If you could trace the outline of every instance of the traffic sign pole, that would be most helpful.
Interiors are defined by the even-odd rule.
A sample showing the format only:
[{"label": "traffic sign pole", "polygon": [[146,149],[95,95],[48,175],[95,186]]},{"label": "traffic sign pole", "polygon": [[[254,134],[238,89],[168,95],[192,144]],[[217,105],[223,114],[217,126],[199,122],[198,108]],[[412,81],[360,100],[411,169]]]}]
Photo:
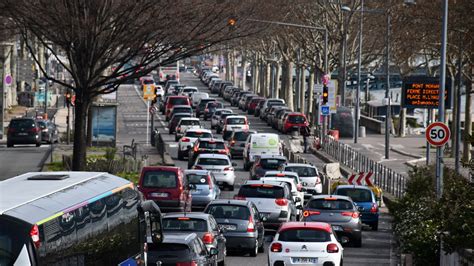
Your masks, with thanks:
[{"label": "traffic sign pole", "polygon": [[148,147],[149,143],[149,137],[150,125],[149,120],[150,122],[150,100],[146,100],[147,104],[147,119],[146,136],[146,144]]}]

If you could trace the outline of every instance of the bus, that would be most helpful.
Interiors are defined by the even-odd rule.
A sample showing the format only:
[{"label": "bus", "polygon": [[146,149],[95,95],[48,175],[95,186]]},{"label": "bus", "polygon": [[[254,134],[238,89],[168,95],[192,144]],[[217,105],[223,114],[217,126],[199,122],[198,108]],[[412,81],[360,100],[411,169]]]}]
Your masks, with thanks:
[{"label": "bus", "polygon": [[[161,223],[161,214],[155,203],[148,201],[142,202],[142,196],[130,181],[107,173],[93,172],[30,172],[0,182],[0,266],[19,265],[139,265],[146,263],[146,250],[147,237],[154,237],[153,241],[158,243],[162,240]],[[152,223],[153,230],[149,231]]]},{"label": "bus", "polygon": [[159,74],[159,82],[163,84],[164,83],[168,80],[177,80],[179,83],[179,65],[180,67],[179,61],[178,61],[162,66],[160,66],[158,70]]}]

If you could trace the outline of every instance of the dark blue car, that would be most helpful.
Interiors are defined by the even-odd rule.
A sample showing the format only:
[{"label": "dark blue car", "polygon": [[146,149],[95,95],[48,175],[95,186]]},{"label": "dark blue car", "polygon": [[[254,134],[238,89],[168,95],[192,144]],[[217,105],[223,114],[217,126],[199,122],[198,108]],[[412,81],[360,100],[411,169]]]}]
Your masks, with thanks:
[{"label": "dark blue car", "polygon": [[365,186],[351,185],[341,185],[336,188],[333,194],[337,195],[341,195],[350,197],[358,208],[361,215],[361,222],[370,226],[371,226],[372,230],[378,230],[379,213],[379,209],[376,198],[370,187]]}]

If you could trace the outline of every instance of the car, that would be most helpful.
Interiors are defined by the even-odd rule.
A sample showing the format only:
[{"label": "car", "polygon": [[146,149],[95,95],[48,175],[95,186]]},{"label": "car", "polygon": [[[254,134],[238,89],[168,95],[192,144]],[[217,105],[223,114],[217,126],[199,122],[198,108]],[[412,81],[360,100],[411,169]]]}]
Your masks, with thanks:
[{"label": "car", "polygon": [[232,96],[231,105],[232,106],[237,106],[238,108],[239,104],[240,98],[247,94],[254,94],[250,91],[240,91],[236,93]]},{"label": "car", "polygon": [[288,163],[281,166],[279,170],[292,172],[296,172],[301,180],[306,183],[305,190],[306,188],[306,193],[305,198],[309,198],[313,195],[322,193],[322,185],[320,173],[316,167],[310,164]]},{"label": "car", "polygon": [[40,119],[41,120],[37,120],[37,122],[41,130],[41,138],[43,142],[50,143],[55,143],[59,141],[59,133],[56,124],[52,123],[50,120],[46,120]]},{"label": "car", "polygon": [[223,93],[226,87],[231,87],[233,86],[233,82],[229,81],[225,81],[221,83],[219,89],[219,93],[218,91],[219,96],[223,97]]},{"label": "car", "polygon": [[206,206],[211,201],[219,198],[221,191],[218,186],[217,182],[212,172],[205,170],[185,170],[184,173],[186,179],[189,184],[195,184],[195,189],[191,190],[192,200],[192,208],[202,208]]},{"label": "car", "polygon": [[337,195],[318,195],[316,196],[312,196],[303,208],[303,216],[305,221],[325,222],[330,223],[333,229],[341,240],[341,242],[349,242],[355,247],[362,247],[362,225],[359,212],[350,197]]},{"label": "car", "polygon": [[226,140],[229,138],[233,130],[238,130],[236,129],[245,130],[249,130],[249,125],[247,117],[242,115],[230,115],[232,116],[227,116],[224,121],[223,130],[223,139]]},{"label": "car", "polygon": [[228,146],[230,150],[230,156],[233,158],[242,158],[245,145],[245,143],[249,135],[258,133],[254,130],[242,130],[236,129],[238,130],[233,130],[228,140]]},{"label": "car", "polygon": [[212,102],[217,102],[217,100],[213,98],[204,98],[206,99],[201,99],[199,103],[196,108],[196,117],[198,117],[199,118],[202,114],[203,116],[207,103]]},{"label": "car", "polygon": [[214,258],[218,265],[225,265],[226,249],[226,241],[221,228],[219,228],[218,224],[212,215],[200,212],[193,212],[189,213],[167,213],[162,216],[162,227],[165,237],[168,233],[183,234],[195,233],[202,241],[209,252],[213,249],[218,250],[216,257]]},{"label": "car", "polygon": [[272,103],[272,105],[268,107],[264,110],[261,118],[269,124],[269,120],[272,118],[273,114],[276,110],[277,109],[284,107],[286,107],[286,105],[282,103],[278,102],[274,103]]},{"label": "car", "polygon": [[224,109],[220,108],[222,109],[216,109],[212,116],[211,117],[211,129],[215,129],[217,125],[219,122],[220,115],[223,113],[227,113],[232,114],[233,112],[233,110],[229,109]]},{"label": "car", "polygon": [[220,199],[211,202],[205,208],[204,212],[212,215],[220,226],[225,229],[224,235],[226,239],[226,246],[228,250],[247,251],[253,257],[257,256],[259,252],[264,253],[264,230],[263,219],[254,203],[243,200],[227,200]]},{"label": "car", "polygon": [[266,99],[263,97],[256,97],[252,98],[248,105],[247,112],[250,116],[250,114],[254,114],[256,109],[260,102],[262,102]]},{"label": "car", "polygon": [[242,111],[246,112],[247,109],[246,109],[248,102],[250,102],[252,98],[256,97],[260,97],[256,94],[252,94],[247,94],[241,97],[239,101],[239,107]]},{"label": "car", "polygon": [[163,212],[176,211],[191,211],[192,201],[189,186],[180,167],[162,166],[147,166],[142,168],[137,187],[139,191],[143,194],[144,198],[148,200],[153,200],[160,208]]},{"label": "car", "polygon": [[169,93],[168,91],[170,87],[175,86],[173,85],[179,84],[179,81],[177,80],[167,80],[165,84],[165,93]]},{"label": "car", "polygon": [[330,224],[321,222],[291,222],[283,224],[278,230],[272,242],[269,246],[268,253],[268,265],[343,265],[343,248],[334,233]]},{"label": "car", "polygon": [[192,103],[192,107],[195,108],[198,106],[201,99],[205,99],[209,98],[209,94],[204,92],[196,92],[192,94],[191,99]]},{"label": "car", "polygon": [[188,160],[188,168],[191,168],[194,164],[196,159],[199,154],[205,154],[203,153],[212,154],[221,154],[230,155],[230,153],[224,141],[221,139],[207,138],[209,139],[203,138],[199,138],[194,144],[192,148],[193,149],[189,149]]},{"label": "car", "polygon": [[237,87],[233,86],[228,86],[224,91],[223,96],[224,100],[229,101],[230,101],[231,98],[234,92],[241,91],[241,89]]},{"label": "car", "polygon": [[199,92],[199,89],[197,87],[193,87],[188,86],[184,87],[184,88],[181,93],[186,96],[190,97],[191,98],[194,93]]},{"label": "car", "polygon": [[236,114],[232,113],[229,113],[225,112],[226,113],[221,113],[218,122],[216,126],[215,125],[216,133],[220,134],[222,131],[224,126],[225,120],[228,116],[232,116]]},{"label": "car", "polygon": [[293,111],[290,110],[285,110],[279,115],[277,123],[277,128],[275,128],[279,131],[282,131],[283,129],[283,128],[286,118],[287,115]]},{"label": "car", "polygon": [[175,141],[179,141],[179,140],[184,134],[188,129],[195,128],[202,128],[202,126],[199,119],[198,118],[190,117],[184,117],[182,118],[181,118],[176,126],[175,133]]},{"label": "car", "polygon": [[210,93],[217,93],[218,86],[214,87],[215,83],[217,85],[223,82],[223,80],[219,78],[215,78],[210,81],[208,86],[210,91],[212,92]]},{"label": "car", "polygon": [[243,154],[244,166],[244,170],[248,171],[254,162],[257,156],[266,155],[282,155],[282,149],[279,136],[273,133],[257,133],[255,134],[251,134],[246,140],[244,149]]},{"label": "car", "polygon": [[199,138],[213,138],[213,135],[211,131],[212,130],[191,128],[185,132],[184,136],[179,140],[178,145],[178,158],[179,160],[183,160],[185,156],[187,156],[190,148],[194,147],[194,142]]},{"label": "car", "polygon": [[256,158],[255,162],[252,166],[249,173],[249,179],[259,179],[264,176],[267,171],[276,170],[283,164],[287,163],[289,161],[288,160],[285,156],[281,155],[270,155],[262,154]]},{"label": "car", "polygon": [[169,134],[173,134],[176,132],[176,128],[179,122],[182,118],[192,118],[192,114],[188,113],[177,113],[173,115],[168,123],[168,128]]},{"label": "car", "polygon": [[332,194],[337,195],[341,195],[350,197],[356,206],[357,206],[361,216],[362,223],[369,225],[374,231],[378,230],[379,216],[379,209],[376,198],[373,192],[369,187],[356,185],[338,185]]},{"label": "car", "polygon": [[274,122],[276,119],[276,114],[281,110],[286,110],[290,108],[286,106],[275,106],[271,108],[270,111],[267,116],[267,124],[272,127],[275,128]]},{"label": "car", "polygon": [[[292,196],[296,206],[303,206],[304,200],[304,190],[305,190],[302,186],[302,182],[300,181],[298,176],[284,175],[290,172],[284,172],[282,173],[280,172],[275,174],[270,174],[260,178],[261,181],[268,182],[284,182],[288,184],[291,191]],[[301,221],[302,215],[302,208],[297,208],[297,214],[296,219]],[[271,172],[277,172],[275,171],[268,171]]]},{"label": "car", "polygon": [[170,89],[172,89],[172,93],[176,95],[183,95],[182,93],[184,89],[187,86],[183,84],[175,84],[177,85],[173,85]]},{"label": "car", "polygon": [[278,129],[278,123],[283,113],[284,114],[286,112],[292,112],[291,108],[290,108],[286,106],[282,106],[282,107],[275,111],[275,113],[272,117],[270,124],[274,129]]},{"label": "car", "polygon": [[161,101],[163,98],[165,94],[165,92],[163,88],[164,87],[156,83],[155,84],[155,94],[157,98],[157,99]]},{"label": "car", "polygon": [[262,100],[264,101],[260,101],[256,107],[254,112],[254,116],[257,117],[258,117],[260,116],[260,112],[264,104],[265,104],[266,100]]},{"label": "car", "polygon": [[37,148],[41,146],[42,139],[42,135],[40,126],[38,122],[33,118],[29,118],[23,117],[25,118],[14,118],[10,121],[7,132],[7,147],[13,147],[17,144],[35,144]]},{"label": "car", "polygon": [[257,180],[247,180],[240,188],[238,193],[233,199],[247,200],[251,201],[256,205],[258,210],[265,219],[264,222],[265,229],[277,229],[282,223],[296,220],[298,213],[297,208],[289,187],[287,183],[283,182],[268,182]]},{"label": "car", "polygon": [[205,107],[203,117],[204,120],[206,121],[211,118],[213,114],[217,109],[221,109],[224,107],[223,103],[215,101],[211,102],[208,102]]},{"label": "car", "polygon": [[231,161],[227,155],[217,154],[199,154],[196,159],[192,169],[199,170],[207,170],[212,171],[219,185],[226,188],[231,191],[235,190],[234,189],[234,185],[236,177],[234,167],[236,164],[231,162]]},{"label": "car", "polygon": [[[214,266],[216,263],[215,258],[218,253],[218,249],[212,248],[209,252],[200,237],[195,233],[184,234],[182,233],[166,233],[162,235],[164,240],[160,243],[149,245],[147,247],[147,255],[148,265],[191,265]],[[195,263],[199,261],[199,264]]]},{"label": "car", "polygon": [[286,117],[283,127],[282,133],[284,133],[285,134],[295,130],[299,132],[301,127],[305,127],[309,126],[309,124],[306,117],[303,113],[293,112],[294,113],[289,113]]},{"label": "car", "polygon": [[166,100],[164,112],[163,114],[167,116],[168,118],[169,112],[170,114],[172,108],[176,105],[186,105],[190,106],[190,102],[187,96],[168,96]]},{"label": "car", "polygon": [[260,118],[263,119],[265,112],[268,108],[274,105],[284,105],[285,103],[286,102],[282,99],[276,98],[270,98],[265,100],[259,109],[258,113],[259,113]]},{"label": "car", "polygon": [[188,113],[192,115],[194,114],[192,109],[191,106],[187,105],[174,105],[171,109],[169,113],[168,112],[165,118],[166,121],[170,121],[169,120],[174,114],[179,113]]}]

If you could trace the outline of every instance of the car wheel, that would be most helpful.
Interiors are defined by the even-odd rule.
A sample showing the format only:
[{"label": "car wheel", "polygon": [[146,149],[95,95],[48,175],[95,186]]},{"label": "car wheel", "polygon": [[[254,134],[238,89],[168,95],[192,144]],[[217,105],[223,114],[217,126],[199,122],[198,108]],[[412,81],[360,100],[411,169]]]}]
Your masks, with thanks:
[{"label": "car wheel", "polygon": [[244,161],[244,166],[243,167],[245,171],[249,171],[250,167],[250,164]]},{"label": "car wheel", "polygon": [[358,247],[358,248],[362,247],[362,237],[360,236],[358,237],[354,237],[353,240],[353,245],[354,247]]},{"label": "car wheel", "polygon": [[41,143],[36,143],[36,147],[40,147],[41,145]]},{"label": "car wheel", "polygon": [[218,261],[218,266],[225,266],[225,255],[222,260],[219,262]]},{"label": "car wheel", "polygon": [[178,142],[179,140],[179,139],[176,135],[175,137],[175,142]]},{"label": "car wheel", "polygon": [[343,266],[343,259],[341,257],[340,266]]},{"label": "car wheel", "polygon": [[12,143],[7,142],[7,147],[14,147],[14,144]]},{"label": "car wheel", "polygon": [[262,243],[259,247],[258,250],[259,253],[264,253],[265,251],[265,246],[263,242]]},{"label": "car wheel", "polygon": [[178,160],[184,160],[184,156],[181,151],[182,150],[178,150]]},{"label": "car wheel", "polygon": [[228,184],[227,186],[229,191],[234,191],[234,185],[230,185]]},{"label": "car wheel", "polygon": [[250,249],[249,253],[251,257],[256,257],[258,255],[258,251],[259,247],[258,240],[256,240],[255,243],[255,247]]},{"label": "car wheel", "polygon": [[378,221],[375,222],[370,225],[373,231],[378,231]]}]

